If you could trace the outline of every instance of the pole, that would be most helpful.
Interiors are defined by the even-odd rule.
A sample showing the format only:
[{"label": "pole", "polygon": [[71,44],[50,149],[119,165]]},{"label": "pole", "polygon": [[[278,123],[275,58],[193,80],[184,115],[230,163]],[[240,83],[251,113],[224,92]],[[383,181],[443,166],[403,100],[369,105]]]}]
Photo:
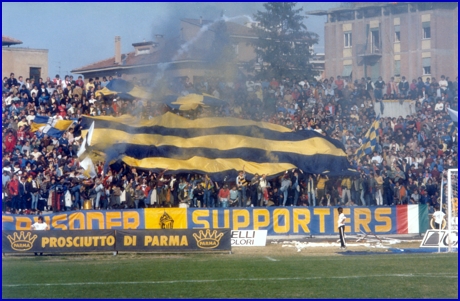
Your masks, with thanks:
[{"label": "pole", "polygon": [[[439,223],[438,240],[438,253],[440,253],[441,235],[442,220],[440,224]],[[441,187],[440,204],[440,209],[439,209],[442,213],[442,207],[443,191],[444,179],[442,176]]]},{"label": "pole", "polygon": [[[448,217],[447,224],[448,246],[448,252],[452,252],[452,243],[451,239],[452,223],[454,218],[452,215],[452,202],[453,198],[452,193],[452,169],[448,169],[447,176],[448,176],[447,181],[448,181],[447,194],[448,194],[447,199],[448,209],[447,207],[448,212],[447,213]],[[457,171],[457,175],[458,177],[458,173]],[[457,230],[458,232],[458,227]]]}]

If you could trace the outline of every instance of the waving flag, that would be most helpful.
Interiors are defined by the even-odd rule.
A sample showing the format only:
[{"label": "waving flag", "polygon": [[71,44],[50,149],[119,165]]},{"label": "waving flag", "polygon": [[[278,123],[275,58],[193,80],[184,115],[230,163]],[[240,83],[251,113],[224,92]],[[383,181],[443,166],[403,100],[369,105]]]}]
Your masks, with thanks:
[{"label": "waving flag", "polygon": [[149,99],[153,98],[153,94],[145,89],[130,82],[120,79],[111,80],[102,90],[96,91],[96,96],[102,95],[105,96],[118,94],[121,98],[130,99],[138,98],[145,99]]},{"label": "waving flag", "polygon": [[34,132],[39,131],[41,136],[45,134],[49,136],[58,138],[62,137],[63,133],[72,125],[74,121],[70,120],[61,120],[46,116],[42,116],[36,115],[31,125],[31,131]]},{"label": "waving flag", "polygon": [[449,108],[448,107],[448,111],[450,118],[451,116],[452,122],[448,124],[447,131],[447,132],[449,135],[453,135],[456,129],[458,129],[458,111],[455,111]]},{"label": "waving flag", "polygon": [[77,153],[77,157],[79,158],[82,157],[83,154],[90,150],[91,143],[93,131],[94,131],[94,122],[93,122],[90,127],[85,136]]},{"label": "waving flag", "polygon": [[448,111],[449,115],[454,123],[458,126],[458,111],[455,111],[449,108],[448,107]]},{"label": "waving flag", "polygon": [[220,99],[216,98],[211,95],[205,94],[189,94],[187,95],[178,97],[173,95],[170,95],[163,98],[163,102],[173,109],[184,111],[193,110],[200,106],[209,107],[214,107],[221,106],[226,104],[226,102]]},{"label": "waving flag", "polygon": [[92,158],[86,157],[85,159],[80,162],[80,166],[86,171],[82,174],[87,178],[93,178],[97,176],[97,174],[93,163],[91,159]]},{"label": "waving flag", "polygon": [[373,152],[378,142],[379,132],[380,123],[379,121],[379,117],[377,117],[377,118],[366,133],[364,138],[363,139],[361,147],[357,149],[356,153],[355,153],[358,157],[359,159],[366,155],[371,155]]},{"label": "waving flag", "polygon": [[232,174],[244,166],[248,174],[260,174],[275,175],[294,168],[299,168],[308,173],[321,173],[327,171],[329,175],[339,175],[350,168],[342,143],[337,140],[322,136],[314,131],[293,132],[287,128],[274,124],[231,118],[205,118],[190,120],[171,113],[167,113],[144,122],[130,116],[112,117],[83,117],[82,122],[83,129],[88,129],[93,121],[95,125],[92,136],[91,149],[106,153],[106,161],[121,159],[129,165],[146,169],[168,169],[172,171],[206,173],[213,175],[216,180]]}]

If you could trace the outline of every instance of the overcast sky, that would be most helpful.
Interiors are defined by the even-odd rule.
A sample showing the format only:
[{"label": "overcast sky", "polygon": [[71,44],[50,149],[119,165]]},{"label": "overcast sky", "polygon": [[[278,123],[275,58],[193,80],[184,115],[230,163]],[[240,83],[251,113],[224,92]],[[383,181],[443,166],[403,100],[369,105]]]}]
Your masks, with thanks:
[{"label": "overcast sky", "polygon": [[[114,36],[121,35],[122,53],[133,51],[132,43],[154,40],[154,35],[159,33],[166,35],[177,36],[180,18],[193,18],[197,19],[201,16],[205,19],[216,20],[224,9],[224,16],[231,17],[242,15],[252,15],[258,10],[264,11],[262,3],[222,3],[218,2],[188,3],[87,3],[47,3],[20,3],[16,2],[8,3],[2,2],[2,34],[22,41],[24,43],[16,47],[25,47],[49,50],[49,75],[52,79],[57,74],[63,75],[69,74],[71,70],[114,56]],[[324,52],[324,24],[326,20],[326,16],[309,16],[305,23],[308,29],[321,35],[317,47],[318,52]],[[340,2],[327,2],[323,3],[298,3],[297,8],[303,7],[304,11],[334,8],[339,6]],[[245,18],[237,21],[245,22]]]}]

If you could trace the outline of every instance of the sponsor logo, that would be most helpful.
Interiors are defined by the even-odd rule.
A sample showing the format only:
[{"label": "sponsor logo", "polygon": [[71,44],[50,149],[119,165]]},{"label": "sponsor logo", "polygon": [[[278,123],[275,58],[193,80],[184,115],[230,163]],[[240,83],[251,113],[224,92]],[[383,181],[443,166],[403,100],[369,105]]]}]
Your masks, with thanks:
[{"label": "sponsor logo", "polygon": [[452,247],[457,248],[458,248],[458,231],[454,230],[449,235],[449,231],[445,230],[428,230],[425,234],[425,236],[420,246],[421,247],[449,247],[449,243],[450,241]]},{"label": "sponsor logo", "polygon": [[26,235],[23,230],[19,234],[16,232],[12,235],[14,236],[8,235],[7,237],[11,244],[11,248],[16,251],[26,251],[30,250],[33,246],[34,241],[35,241],[38,236],[34,234],[32,237],[32,232],[28,232]]},{"label": "sponsor logo", "polygon": [[174,221],[170,215],[165,211],[163,215],[160,218],[160,225],[161,229],[173,229]]},{"label": "sponsor logo", "polygon": [[199,234],[194,233],[193,236],[195,239],[199,248],[206,249],[212,249],[218,247],[220,243],[220,239],[223,237],[224,233],[220,233],[219,235],[217,230],[213,230],[212,234],[210,230],[211,229],[206,229],[206,231],[201,230],[200,229]]}]

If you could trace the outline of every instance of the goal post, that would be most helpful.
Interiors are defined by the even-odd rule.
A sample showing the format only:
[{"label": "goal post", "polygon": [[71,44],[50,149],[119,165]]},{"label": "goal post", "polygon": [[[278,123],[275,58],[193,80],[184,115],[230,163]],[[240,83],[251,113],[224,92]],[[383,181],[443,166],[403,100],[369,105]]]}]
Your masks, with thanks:
[{"label": "goal post", "polygon": [[448,169],[447,174],[447,218],[448,216],[447,225],[448,249],[448,252],[452,252],[452,248],[458,248],[458,168],[456,169]]}]

